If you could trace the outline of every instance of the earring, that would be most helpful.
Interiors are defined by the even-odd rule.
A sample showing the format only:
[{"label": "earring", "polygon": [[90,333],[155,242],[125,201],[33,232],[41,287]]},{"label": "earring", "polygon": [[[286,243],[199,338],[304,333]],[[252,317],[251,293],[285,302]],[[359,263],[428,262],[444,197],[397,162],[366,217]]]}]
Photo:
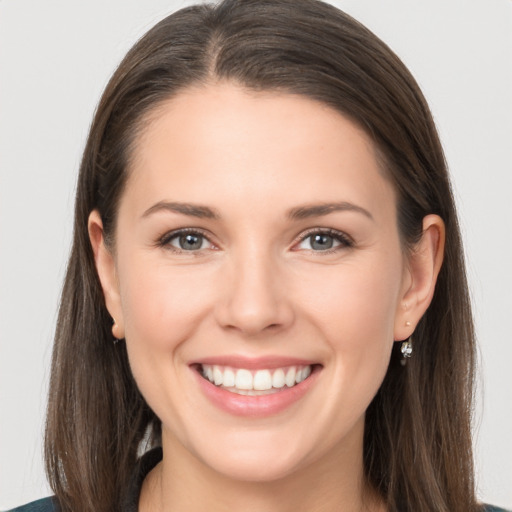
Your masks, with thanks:
[{"label": "earring", "polygon": [[115,333],[115,331],[118,327],[117,323],[116,325],[116,321],[113,317],[112,334],[114,338],[113,341],[114,346],[115,345],[120,341],[120,338],[117,337]]},{"label": "earring", "polygon": [[410,336],[408,339],[403,341],[401,345],[401,349],[402,357],[401,362],[400,360],[402,366],[405,366],[407,361],[412,355],[413,351],[412,339]]}]

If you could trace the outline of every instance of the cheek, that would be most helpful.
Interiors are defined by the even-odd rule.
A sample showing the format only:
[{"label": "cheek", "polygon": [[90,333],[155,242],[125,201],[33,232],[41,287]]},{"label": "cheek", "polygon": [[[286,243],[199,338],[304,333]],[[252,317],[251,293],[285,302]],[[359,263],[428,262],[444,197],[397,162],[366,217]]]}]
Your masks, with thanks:
[{"label": "cheek", "polygon": [[361,418],[380,387],[388,369],[393,342],[395,313],[399,297],[401,281],[401,267],[394,261],[385,264],[376,265],[347,267],[327,281],[323,293],[315,293],[312,298],[317,303],[310,311],[316,311],[315,322],[327,344],[331,355],[330,364],[326,368],[332,387],[323,405],[324,414],[328,418],[330,411],[336,411],[334,422],[340,425],[353,425],[357,418]]},{"label": "cheek", "polygon": [[337,369],[346,379],[350,378],[362,382],[368,381],[369,374],[383,377],[387,367],[394,338],[395,315],[400,296],[402,277],[401,257],[388,258],[376,257],[365,261],[354,259],[353,264],[342,265],[334,272],[328,268],[324,277],[317,275],[315,280],[305,281],[302,291],[306,305],[304,312],[322,333],[322,337],[326,340],[333,355],[338,361]]},{"label": "cheek", "polygon": [[173,431],[186,431],[181,415],[176,413],[176,408],[185,407],[189,410],[194,410],[193,404],[186,403],[188,399],[185,395],[174,394],[172,390],[180,389],[188,366],[183,364],[186,356],[182,349],[188,340],[193,339],[199,326],[203,324],[212,304],[212,278],[201,271],[172,267],[145,255],[133,255],[118,263],[121,298],[124,318],[126,346],[133,375],[142,394],[149,405]]},{"label": "cheek", "polygon": [[307,292],[310,309],[325,317],[323,322],[326,327],[332,326],[335,331],[347,328],[365,331],[375,329],[387,331],[392,335],[395,315],[401,284],[401,267],[394,261],[381,261],[374,265],[346,265],[335,272],[331,272],[322,279],[317,276],[316,282],[306,283],[305,290]]},{"label": "cheek", "polygon": [[128,343],[163,349],[168,349],[178,345],[190,336],[202,317],[206,314],[213,299],[212,277],[197,269],[192,272],[189,267],[173,268],[160,261],[156,262],[150,257],[133,257],[119,268],[121,287],[121,297],[124,316],[126,338]]}]

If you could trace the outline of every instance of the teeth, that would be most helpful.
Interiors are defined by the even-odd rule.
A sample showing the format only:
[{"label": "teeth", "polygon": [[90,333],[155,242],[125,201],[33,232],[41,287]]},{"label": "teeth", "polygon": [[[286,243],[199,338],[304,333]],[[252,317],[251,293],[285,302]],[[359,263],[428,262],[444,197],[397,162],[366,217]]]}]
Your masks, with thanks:
[{"label": "teeth", "polygon": [[281,389],[285,386],[292,387],[301,382],[310,376],[312,369],[311,365],[305,366],[293,366],[284,368],[270,369],[263,369],[252,371],[245,369],[237,369],[215,365],[202,365],[202,373],[205,378],[217,386],[227,388],[231,391],[239,394],[250,395],[259,395]]},{"label": "teeth", "polygon": [[292,387],[295,383],[296,371],[294,367],[290,367],[286,373],[285,382],[288,387]]},{"label": "teeth", "polygon": [[299,383],[306,379],[311,373],[311,366],[307,366],[297,371],[295,379],[296,383]]},{"label": "teeth", "polygon": [[223,382],[223,373],[221,369],[217,366],[216,365],[213,369],[213,373],[214,381],[215,385],[221,385]]},{"label": "teeth", "polygon": [[272,387],[276,388],[280,388],[284,387],[285,383],[285,377],[284,370],[282,369],[276,369],[272,377]]},{"label": "teeth", "polygon": [[249,390],[253,389],[253,378],[251,372],[248,370],[240,369],[236,371],[235,383],[235,387],[242,390]]},{"label": "teeth", "polygon": [[272,388],[272,378],[271,374],[269,370],[258,370],[254,376],[253,383],[253,390],[268,390]]},{"label": "teeth", "polygon": [[235,375],[234,371],[230,369],[226,369],[224,372],[223,377],[223,385],[227,387],[234,387],[236,382]]}]

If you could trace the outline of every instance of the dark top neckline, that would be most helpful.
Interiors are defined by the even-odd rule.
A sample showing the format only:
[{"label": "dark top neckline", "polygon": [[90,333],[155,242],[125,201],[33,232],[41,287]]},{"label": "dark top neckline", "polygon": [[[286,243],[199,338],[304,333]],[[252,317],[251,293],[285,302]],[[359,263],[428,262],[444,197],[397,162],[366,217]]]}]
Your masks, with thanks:
[{"label": "dark top neckline", "polygon": [[133,473],[126,493],[123,499],[123,504],[122,508],[123,512],[138,512],[138,506],[142,485],[144,480],[149,473],[163,458],[163,452],[161,447],[157,447],[152,449],[144,454],[138,461]]},{"label": "dark top neckline", "polygon": [[[161,447],[151,449],[147,452],[138,460],[134,469],[127,489],[122,500],[121,512],[138,512],[140,495],[144,479],[149,473],[163,458],[163,452]],[[11,510],[10,512],[59,512],[60,508],[55,497],[48,497]],[[480,512],[512,512],[502,508],[483,504]]]}]

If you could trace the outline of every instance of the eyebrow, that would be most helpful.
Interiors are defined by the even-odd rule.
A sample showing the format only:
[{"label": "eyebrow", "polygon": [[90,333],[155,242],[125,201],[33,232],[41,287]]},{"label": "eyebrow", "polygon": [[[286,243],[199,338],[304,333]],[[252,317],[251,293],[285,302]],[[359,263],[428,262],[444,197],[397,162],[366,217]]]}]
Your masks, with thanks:
[{"label": "eyebrow", "polygon": [[[373,217],[369,211],[357,205],[347,202],[336,202],[334,203],[325,203],[298,207],[290,209],[287,213],[287,217],[293,220],[299,220],[308,218],[327,215],[334,212],[343,211],[352,211],[360,213],[374,221]],[[218,212],[210,207],[189,203],[160,201],[145,211],[142,216],[144,218],[159,211],[167,211],[199,218],[205,218],[219,220],[220,216]]]},{"label": "eyebrow", "polygon": [[307,218],[327,215],[334,212],[343,211],[351,211],[360,213],[372,220],[374,219],[371,213],[367,210],[357,205],[347,202],[336,202],[334,203],[326,203],[293,208],[288,211],[288,217],[294,220],[306,219]]},{"label": "eyebrow", "polygon": [[213,209],[209,207],[190,203],[160,201],[145,211],[142,216],[143,218],[160,211],[167,211],[171,212],[199,218],[219,219],[220,215]]}]

